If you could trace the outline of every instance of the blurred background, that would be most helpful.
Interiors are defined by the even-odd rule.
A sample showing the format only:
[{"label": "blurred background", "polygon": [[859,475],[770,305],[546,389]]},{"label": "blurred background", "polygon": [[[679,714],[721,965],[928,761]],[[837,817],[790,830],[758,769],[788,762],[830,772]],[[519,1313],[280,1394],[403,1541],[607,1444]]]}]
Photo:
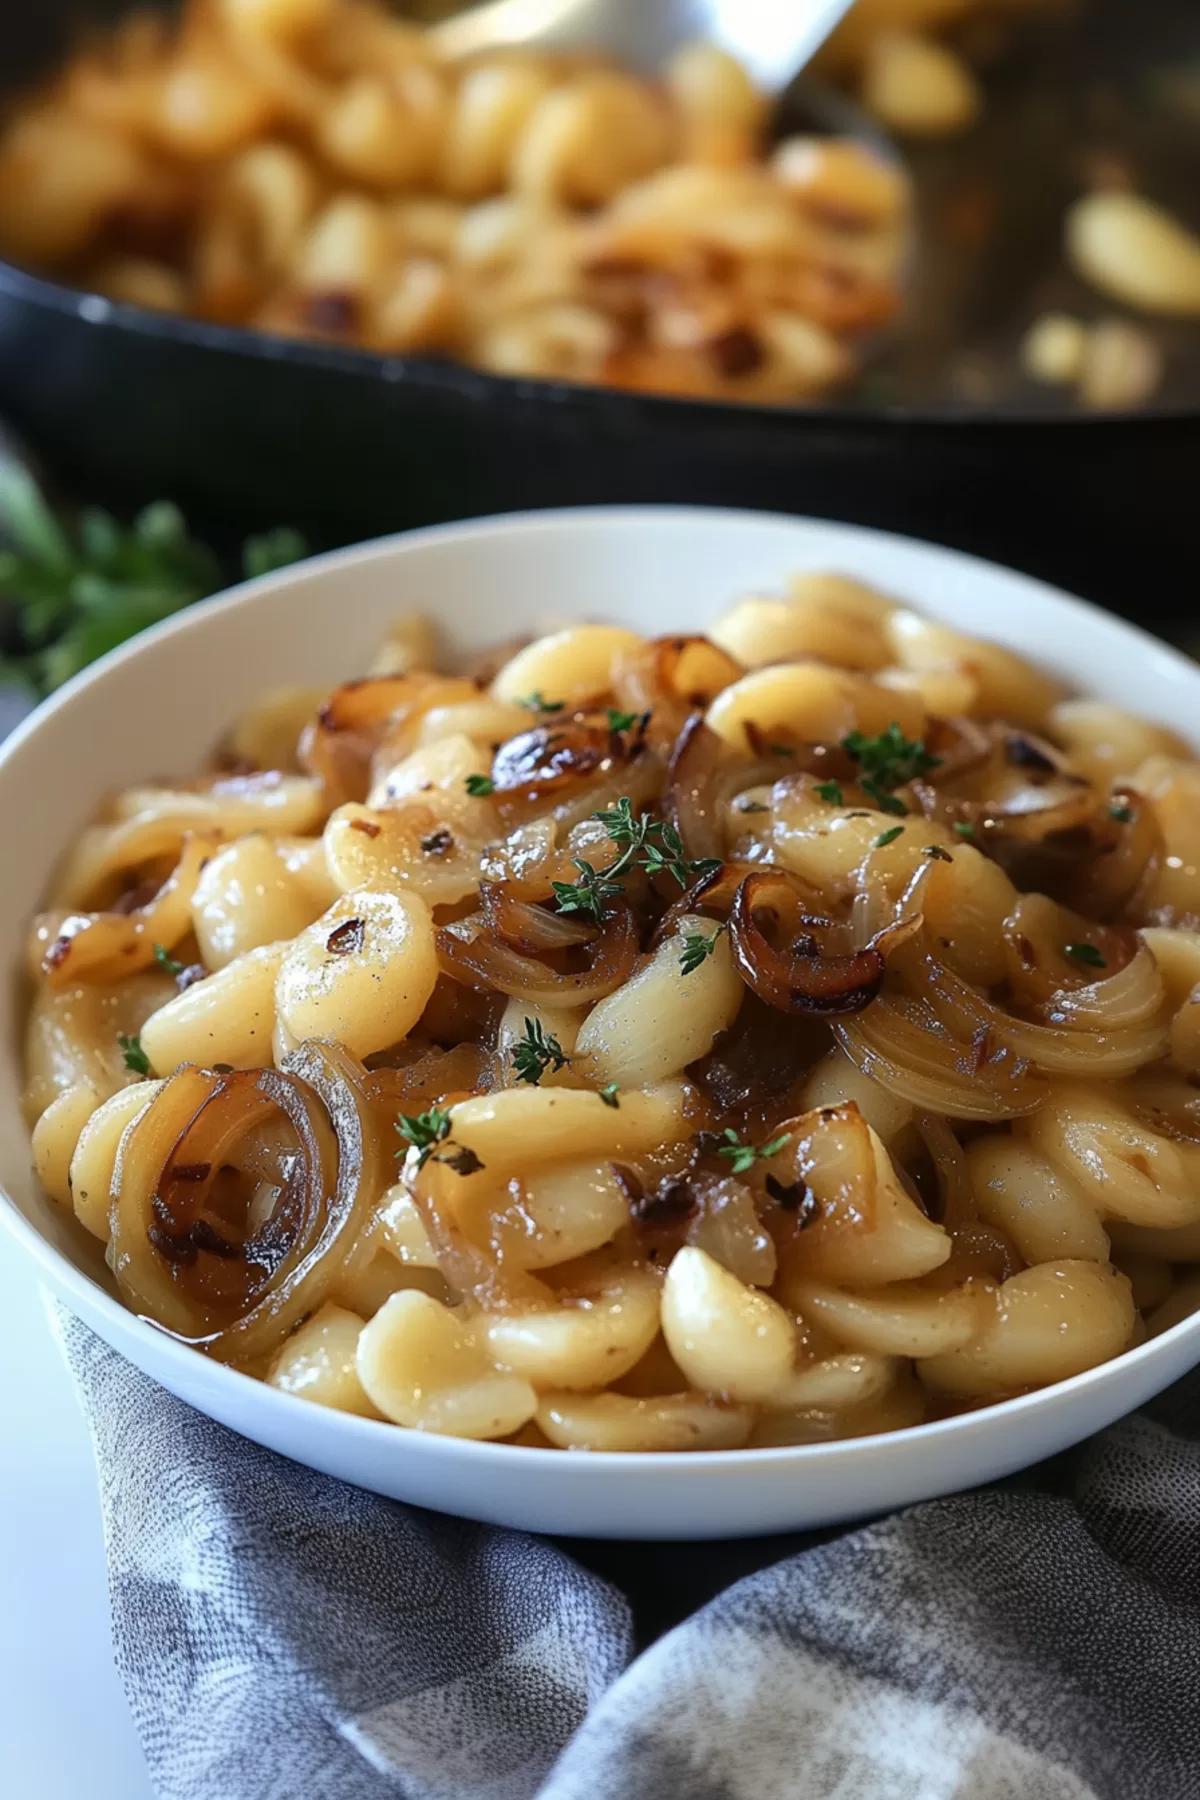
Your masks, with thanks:
[{"label": "blurred background", "polygon": [[[420,523],[516,507],[627,500],[703,501],[810,512],[923,535],[1022,566],[1187,641],[1196,556],[1190,520],[1200,409],[1200,8],[1181,0],[859,0],[811,58],[800,52],[803,9],[688,0],[518,0],[476,9],[430,0],[198,0],[155,11],[104,0],[46,0],[0,22],[6,101],[0,160],[0,411],[62,500],[129,517],[152,501],[174,501],[219,556],[200,573],[175,514],[121,546],[94,525],[70,540],[71,583],[91,573],[91,645],[228,574],[243,537],[285,525],[319,546]],[[46,663],[75,601],[21,611],[38,528],[24,487],[15,496],[24,565],[0,570],[11,607],[5,651],[45,688],[88,652],[83,642]],[[255,557],[297,553],[294,536]]]}]

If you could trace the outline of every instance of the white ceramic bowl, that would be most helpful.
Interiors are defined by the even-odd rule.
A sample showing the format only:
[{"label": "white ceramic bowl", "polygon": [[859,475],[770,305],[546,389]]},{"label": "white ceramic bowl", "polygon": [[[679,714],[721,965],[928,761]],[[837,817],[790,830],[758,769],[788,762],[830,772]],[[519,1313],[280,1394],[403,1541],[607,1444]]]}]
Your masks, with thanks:
[{"label": "white ceramic bowl", "polygon": [[[834,524],[748,513],[658,508],[580,510],[503,518],[420,531],[316,559],[197,607],[102,660],[42,707],[0,750],[0,839],[5,853],[0,938],[12,965],[53,863],[108,790],[155,772],[190,770],[232,717],[267,686],[336,680],[359,672],[391,616],[406,606],[430,610],[456,648],[478,647],[556,616],[621,620],[647,633],[698,630],[736,595],[776,588],[789,572],[824,567],[856,575],[954,624],[1012,646],[1080,686],[1197,738],[1200,669],[1127,625],[1020,575],[927,544]],[[634,1538],[719,1537],[817,1526],[882,1511],[997,1477],[1067,1447],[1130,1411],[1200,1360],[1200,1315],[1107,1365],[1046,1390],[963,1416],[874,1438],[791,1448],[685,1455],[567,1454],[435,1437],[328,1411],[271,1389],[177,1344],[129,1314],[110,1293],[101,1257],[37,1191],[21,1109],[20,1023],[10,980],[0,1066],[0,1217],[46,1283],[108,1342],[182,1398],[241,1433],[313,1467],[390,1496],[482,1520],[548,1532]]]}]

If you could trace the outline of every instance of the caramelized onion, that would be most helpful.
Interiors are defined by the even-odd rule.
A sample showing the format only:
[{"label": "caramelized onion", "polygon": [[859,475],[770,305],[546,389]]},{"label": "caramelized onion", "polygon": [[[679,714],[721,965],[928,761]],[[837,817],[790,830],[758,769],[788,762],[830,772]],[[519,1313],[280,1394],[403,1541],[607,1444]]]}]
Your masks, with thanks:
[{"label": "caramelized onion", "polygon": [[588,1005],[615,991],[632,973],[638,954],[638,931],[633,911],[626,905],[612,906],[603,926],[592,933],[584,946],[592,957],[586,970],[573,973],[558,972],[536,958],[521,954],[502,941],[484,913],[440,927],[437,933],[438,960],[443,972],[466,985],[481,984],[536,1005]]},{"label": "caramelized onion", "polygon": [[644,746],[636,731],[625,734],[613,731],[603,716],[578,714],[570,718],[551,720],[518,734],[500,746],[492,762],[491,777],[497,795],[514,795],[533,803],[559,794],[581,779],[622,767],[644,753]]},{"label": "caramelized onion", "polygon": [[156,944],[172,951],[192,928],[191,904],[200,873],[221,838],[211,834],[190,834],[185,837],[179,860],[169,877],[144,903],[128,909],[118,906],[107,911],[68,914],[42,956],[41,968],[52,987],[62,987],[81,979],[111,983],[154,965]]},{"label": "caramelized onion", "polygon": [[638,714],[650,713],[647,732],[651,742],[664,752],[676,742],[690,715],[705,711],[719,693],[746,673],[736,660],[705,636],[665,636],[651,641],[618,662],[613,679],[614,695],[621,706]]},{"label": "caramelized onion", "polygon": [[779,761],[776,756],[749,763],[732,758],[728,745],[708,726],[701,715],[695,714],[685,722],[671,755],[663,801],[665,814],[679,833],[687,855],[693,859],[723,857],[726,848],[722,813],[734,795],[743,789],[773,781],[778,774]]},{"label": "caramelized onion", "polygon": [[[348,682],[337,688],[301,734],[297,757],[302,766],[322,782],[331,807],[366,798],[372,779],[372,759],[386,732],[390,741],[432,706],[449,699],[472,697],[477,691],[472,683],[423,672],[405,674],[364,678]],[[397,757],[405,746],[394,744]]]},{"label": "caramelized onion", "polygon": [[483,911],[495,935],[511,948],[531,956],[547,950],[568,948],[588,942],[595,936],[595,927],[573,916],[550,912],[515,895],[507,885],[483,883],[479,891]]},{"label": "caramelized onion", "polygon": [[893,967],[894,980],[870,1009],[856,1018],[833,1025],[841,1047],[861,1071],[920,1110],[964,1119],[995,1120],[1017,1117],[1035,1110],[1047,1093],[1046,1083],[1030,1063],[991,1035],[1000,1014],[963,982],[950,989],[954,977],[926,950],[916,943],[903,948]]},{"label": "caramelized onion", "polygon": [[[312,1042],[294,1053],[285,1069],[221,1073],[187,1067],[169,1079],[122,1139],[114,1177],[113,1266],[122,1295],[130,1307],[223,1361],[252,1362],[274,1351],[301,1318],[320,1304],[349,1265],[364,1254],[371,1209],[386,1185],[361,1066],[337,1045]],[[254,1220],[254,1200],[240,1194],[255,1176],[279,1191],[264,1219]],[[269,1149],[254,1134],[270,1123]],[[249,1146],[239,1169],[241,1145]]]},{"label": "caramelized onion", "polygon": [[[860,1012],[876,998],[883,984],[887,951],[906,940],[920,925],[919,913],[882,928],[860,950],[841,950],[846,928],[801,910],[807,898],[803,885],[787,870],[764,867],[745,876],[734,899],[729,925],[734,956],[745,980],[759,997],[780,1011],[830,1017]],[[777,950],[760,927],[759,916],[769,911],[776,915],[790,941],[787,949]]]}]

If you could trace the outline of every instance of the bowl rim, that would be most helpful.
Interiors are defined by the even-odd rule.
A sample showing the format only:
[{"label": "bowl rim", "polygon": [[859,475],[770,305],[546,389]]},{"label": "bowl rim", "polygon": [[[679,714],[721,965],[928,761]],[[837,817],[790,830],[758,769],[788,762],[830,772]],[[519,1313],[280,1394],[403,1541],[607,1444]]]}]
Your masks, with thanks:
[{"label": "bowl rim", "polygon": [[[800,515],[727,507],[633,504],[588,506],[507,513],[401,531],[329,551],[221,591],[154,625],[79,672],[39,706],[0,744],[0,771],[49,721],[70,707],[76,695],[102,684],[111,670],[136,660],[163,639],[185,635],[312,575],[325,575],[357,563],[403,555],[407,546],[433,546],[501,533],[533,534],[607,522],[611,526],[650,521],[682,525],[690,519],[719,517],[734,523],[814,527],[833,536],[871,541],[878,547],[914,544],[964,575],[989,570],[1051,603],[1077,627],[1103,623],[1139,657],[1151,655],[1188,681],[1200,702],[1200,665],[1132,623],[1034,577],[975,555],[897,533]],[[587,1479],[569,1470],[618,1470],[651,1474],[681,1467],[707,1473],[836,1460],[873,1462],[882,1446],[895,1445],[897,1454],[988,1431],[990,1424],[1069,1406],[1072,1399],[1113,1380],[1116,1372],[1171,1361],[1170,1348],[1191,1336],[1200,1344],[1200,1311],[1102,1364],[1042,1388],[917,1425],[868,1436],[801,1444],[718,1450],[631,1452],[599,1451],[564,1455],[564,1450],[450,1437],[321,1407],[220,1362],[202,1358],[213,1381],[282,1419],[309,1424],[310,1434],[349,1438],[403,1455],[416,1438],[451,1464],[492,1466],[499,1456],[515,1469],[554,1468],[564,1480]],[[130,1309],[48,1240],[0,1185],[0,1223],[26,1251],[60,1295],[79,1302],[80,1315],[98,1314],[112,1323],[116,1336],[141,1341],[172,1368],[195,1369],[199,1351]]]},{"label": "bowl rim", "polygon": [[1046,412],[1026,406],[1003,412],[934,403],[887,403],[880,405],[765,403],[628,390],[546,377],[507,376],[443,357],[386,353],[159,311],[110,298],[0,258],[0,303],[6,298],[128,336],[257,362],[286,363],[380,382],[385,390],[403,388],[424,396],[493,407],[507,402],[527,412],[536,407],[551,416],[569,403],[597,420],[636,418],[697,430],[701,425],[738,429],[739,425],[780,433],[807,429],[840,430],[850,434],[937,428],[963,435],[981,430],[1008,433],[1037,427],[1038,431],[1103,433],[1200,422],[1200,405],[1183,401],[1160,403],[1141,409],[1098,408],[1084,413]]}]

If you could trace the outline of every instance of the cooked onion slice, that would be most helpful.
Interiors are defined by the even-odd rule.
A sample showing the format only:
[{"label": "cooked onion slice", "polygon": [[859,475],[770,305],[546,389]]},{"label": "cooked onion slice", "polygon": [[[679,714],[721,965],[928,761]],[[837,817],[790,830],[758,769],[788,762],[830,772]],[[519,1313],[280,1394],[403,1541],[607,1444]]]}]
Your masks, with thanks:
[{"label": "cooked onion slice", "polygon": [[749,762],[733,757],[727,744],[707,724],[699,712],[686,721],[672,752],[663,799],[664,811],[679,833],[686,852],[690,858],[723,858],[726,848],[722,819],[730,800],[744,789],[773,782],[780,772],[778,758],[770,757]]},{"label": "cooked onion slice", "polygon": [[188,1067],[171,1078],[121,1140],[113,1186],[113,1266],[123,1298],[130,1307],[223,1361],[253,1362],[275,1350],[301,1317],[322,1303],[356,1257],[365,1255],[371,1209],[387,1184],[362,1068],[336,1044],[314,1043],[300,1047],[285,1069],[220,1074]]},{"label": "cooked onion slice", "polygon": [[[921,926],[919,912],[882,927],[860,950],[846,949],[847,927],[802,910],[808,898],[803,885],[787,870],[766,867],[746,875],[737,891],[730,917],[730,934],[737,964],[749,986],[768,1004],[783,1012],[835,1017],[863,1011],[878,996],[884,979],[887,953],[910,937]],[[761,924],[770,915],[788,941],[785,949],[775,948]]]},{"label": "cooked onion slice", "polygon": [[[590,953],[588,968],[574,973],[560,972],[533,956],[523,955],[506,943],[484,912],[442,927],[437,932],[438,959],[443,972],[466,985],[480,984],[535,1004],[576,1006],[591,1003],[608,995],[629,979],[638,955],[638,930],[633,911],[626,905],[612,905],[602,927],[590,933],[586,940],[571,939]],[[530,932],[544,928],[527,923]]]},{"label": "cooked onion slice", "polygon": [[221,839],[217,835],[191,834],[185,837],[179,861],[165,883],[144,903],[130,909],[68,914],[42,957],[42,969],[52,987],[62,987],[81,979],[110,983],[154,965],[156,944],[170,952],[192,928],[191,904],[201,870]]}]

